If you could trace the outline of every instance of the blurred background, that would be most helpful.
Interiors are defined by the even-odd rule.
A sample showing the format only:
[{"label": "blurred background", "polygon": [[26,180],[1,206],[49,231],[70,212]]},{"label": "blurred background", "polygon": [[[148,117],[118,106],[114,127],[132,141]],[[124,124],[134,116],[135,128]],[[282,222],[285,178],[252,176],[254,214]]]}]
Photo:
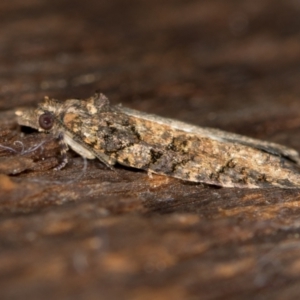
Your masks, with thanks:
[{"label": "blurred background", "polygon": [[[121,102],[132,107],[178,118],[201,125],[221,126],[230,129],[236,128],[235,120],[243,119],[243,123],[261,123],[268,118],[281,118],[292,113],[298,106],[300,70],[300,2],[296,0],[228,0],[171,0],[161,1],[131,0],[127,1],[117,0],[108,1],[96,0],[81,1],[77,0],[14,0],[0,2],[0,109],[10,109],[20,104],[32,105],[46,95],[63,99],[67,97],[87,97],[98,88],[115,103]],[[258,134],[255,129],[246,133]]]}]

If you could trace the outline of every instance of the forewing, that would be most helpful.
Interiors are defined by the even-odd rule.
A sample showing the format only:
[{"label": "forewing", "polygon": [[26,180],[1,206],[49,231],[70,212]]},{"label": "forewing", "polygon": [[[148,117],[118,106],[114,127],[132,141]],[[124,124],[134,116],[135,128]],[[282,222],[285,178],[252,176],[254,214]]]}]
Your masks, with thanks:
[{"label": "forewing", "polygon": [[119,162],[130,166],[149,170],[155,173],[163,174],[186,180],[230,187],[259,187],[271,185],[283,187],[296,187],[300,186],[299,170],[295,164],[288,159],[298,161],[298,155],[295,150],[279,145],[224,132],[216,129],[202,128],[173,120],[138,112],[130,109],[117,107],[121,111],[129,116],[134,127],[139,136],[140,144],[123,149],[119,153],[118,158]]},{"label": "forewing", "polygon": [[147,120],[155,122],[162,125],[168,125],[175,129],[181,130],[185,132],[192,133],[218,141],[228,142],[240,144],[264,151],[274,155],[276,155],[287,158],[299,164],[300,164],[300,160],[299,153],[294,149],[278,144],[244,136],[237,134],[228,132],[213,128],[200,127],[182,122],[168,118],[163,118],[155,115],[143,113],[135,110],[124,107],[119,107],[120,110],[129,115],[136,117],[141,117]]}]

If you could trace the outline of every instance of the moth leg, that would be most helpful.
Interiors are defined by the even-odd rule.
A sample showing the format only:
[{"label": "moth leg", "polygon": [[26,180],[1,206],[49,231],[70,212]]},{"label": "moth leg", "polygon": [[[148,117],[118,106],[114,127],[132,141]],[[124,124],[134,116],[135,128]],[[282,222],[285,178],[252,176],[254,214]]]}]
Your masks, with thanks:
[{"label": "moth leg", "polygon": [[[65,156],[68,149],[68,145],[77,153],[83,157],[90,159],[94,159],[96,157],[109,168],[112,169],[112,166],[116,163],[116,159],[113,158],[99,151],[95,151],[92,147],[87,144],[86,144],[79,138],[67,132],[63,135],[59,135],[58,139],[63,141],[59,144],[61,144],[61,147],[62,151],[61,152],[63,157]],[[65,158],[66,161],[66,156]]]},{"label": "moth leg", "polygon": [[59,163],[60,164],[53,169],[55,170],[60,170],[65,167],[68,162],[67,152],[68,150],[68,145],[65,143],[63,133],[59,133],[58,138],[59,145],[60,147],[60,151],[62,159],[63,160]]},{"label": "moth leg", "polygon": [[149,169],[148,168],[147,173],[148,176],[151,180],[153,177],[153,171]]}]

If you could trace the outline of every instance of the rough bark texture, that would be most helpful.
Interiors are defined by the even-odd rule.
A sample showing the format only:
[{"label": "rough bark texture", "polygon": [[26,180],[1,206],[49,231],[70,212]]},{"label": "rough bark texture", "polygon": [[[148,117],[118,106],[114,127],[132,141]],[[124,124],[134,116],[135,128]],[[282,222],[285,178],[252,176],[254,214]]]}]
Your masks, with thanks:
[{"label": "rough bark texture", "polygon": [[205,126],[211,126],[283,144],[300,150],[300,84],[300,4],[296,1],[263,0],[229,1],[190,1],[182,0],[150,1],[48,0],[0,1],[0,283],[1,299],[255,299],[298,299],[300,291],[300,250],[299,209],[300,198],[298,190],[270,189],[248,190],[210,187],[155,175],[151,179],[146,173],[120,167],[110,171],[96,161],[89,161],[86,169],[81,158],[72,152],[68,153],[70,162],[66,168],[56,172],[52,170],[59,160],[59,148],[57,142],[46,135],[18,127],[13,112],[17,107],[36,105],[44,95],[61,99],[76,97],[85,98],[100,89],[115,104],[120,103],[133,108]]}]

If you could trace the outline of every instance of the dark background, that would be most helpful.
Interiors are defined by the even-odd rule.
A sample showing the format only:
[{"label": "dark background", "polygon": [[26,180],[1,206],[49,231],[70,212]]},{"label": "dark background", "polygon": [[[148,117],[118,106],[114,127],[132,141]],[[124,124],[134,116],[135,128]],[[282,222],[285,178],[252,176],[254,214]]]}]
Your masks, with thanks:
[{"label": "dark background", "polygon": [[114,171],[106,170],[98,161],[89,161],[86,171],[82,170],[82,159],[70,151],[68,167],[58,172],[51,171],[59,160],[59,149],[56,141],[49,136],[18,128],[13,111],[19,106],[34,106],[46,95],[59,99],[88,97],[98,89],[108,96],[113,104],[121,103],[136,109],[182,120],[202,126],[210,126],[284,144],[300,151],[300,116],[300,2],[295,0],[282,1],[270,0],[210,0],[202,1],[180,0],[79,1],[43,0],[0,1],[0,282],[0,299],[284,299],[298,299],[300,291],[299,194],[297,190],[268,189],[255,190],[218,188],[188,183],[167,177],[155,176],[151,179],[143,172],[118,168]]}]

